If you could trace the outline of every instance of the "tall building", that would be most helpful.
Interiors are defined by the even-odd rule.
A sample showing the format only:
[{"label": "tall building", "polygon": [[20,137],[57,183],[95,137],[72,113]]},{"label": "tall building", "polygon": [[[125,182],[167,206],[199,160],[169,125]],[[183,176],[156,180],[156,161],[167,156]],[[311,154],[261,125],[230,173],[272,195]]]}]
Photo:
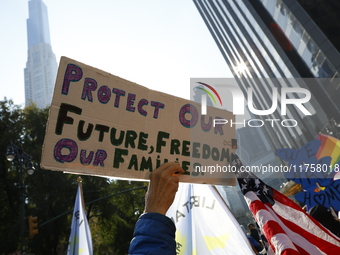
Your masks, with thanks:
[{"label": "tall building", "polygon": [[[292,88],[304,88],[311,92],[312,97],[306,106],[312,115],[307,117],[294,107],[288,107],[285,117],[276,111],[266,116],[261,116],[250,113],[252,119],[277,119],[281,120],[294,119],[299,123],[295,128],[286,128],[276,124],[274,128],[265,126],[258,129],[246,127],[237,130],[238,150],[241,159],[247,165],[274,164],[275,159],[267,157],[274,155],[274,150],[281,148],[299,148],[304,144],[314,139],[319,132],[325,133],[340,138],[340,53],[340,22],[339,24],[340,3],[332,0],[193,0],[198,10],[243,93],[246,97],[249,88],[253,89],[253,105],[255,109],[265,110],[271,108],[273,89]],[[243,206],[241,201],[232,200],[239,192],[239,187],[224,187],[229,202],[236,205],[231,208],[240,224],[244,224],[248,219],[249,211]],[[285,179],[280,176],[272,176],[264,180],[278,190]],[[289,94],[289,99],[300,98],[299,94]],[[278,97],[279,107],[282,99]]]},{"label": "tall building", "polygon": [[[287,88],[302,87],[311,92],[312,98],[307,105],[313,116],[304,116],[296,107],[288,107],[286,117],[276,111],[268,116],[258,116],[251,113],[251,118],[260,119],[268,118],[275,119],[295,119],[300,124],[295,128],[288,129],[279,125],[274,128],[264,127],[262,131],[273,149],[286,147],[297,148],[309,141],[314,139],[319,132],[340,135],[340,105],[339,101],[340,95],[340,55],[338,50],[340,38],[339,22],[329,23],[328,16],[337,21],[340,10],[340,5],[334,1],[314,1],[294,0],[193,0],[203,19],[245,96],[248,88],[252,88],[254,94],[253,99],[253,104],[256,109],[269,109],[272,101],[273,88]],[[303,97],[297,94],[289,94],[290,99]],[[306,80],[297,80],[288,78],[314,78]],[[272,78],[270,82],[263,78]],[[330,23],[332,27],[326,29]],[[314,79],[316,78],[329,78],[327,79]]]},{"label": "tall building", "polygon": [[52,50],[50,38],[47,8],[42,0],[29,0],[29,17],[27,20],[27,31],[28,53],[28,57],[24,71],[25,79],[25,105],[27,106],[34,102],[39,108],[45,108],[51,104],[52,97],[57,71],[57,64],[55,55]]}]

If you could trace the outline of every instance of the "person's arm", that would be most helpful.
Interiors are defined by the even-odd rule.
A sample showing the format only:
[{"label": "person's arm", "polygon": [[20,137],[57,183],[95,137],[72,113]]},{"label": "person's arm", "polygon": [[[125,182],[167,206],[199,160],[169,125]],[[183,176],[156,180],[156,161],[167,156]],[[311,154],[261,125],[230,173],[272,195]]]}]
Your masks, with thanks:
[{"label": "person's arm", "polygon": [[177,175],[184,173],[184,170],[180,167],[178,163],[166,163],[151,173],[149,187],[146,196],[145,208],[144,212],[140,217],[136,224],[132,241],[131,241],[128,254],[133,255],[161,255],[172,255],[176,254],[176,250],[175,233],[176,229],[174,223],[165,214],[173,202],[178,188],[179,179]]},{"label": "person's arm", "polygon": [[134,232],[134,236],[130,244],[128,255],[144,255],[148,254],[153,255],[172,255],[176,254],[175,249],[176,251],[175,233],[176,229],[174,224],[171,219],[164,215],[157,213],[147,213],[142,215],[137,222],[135,228]]}]

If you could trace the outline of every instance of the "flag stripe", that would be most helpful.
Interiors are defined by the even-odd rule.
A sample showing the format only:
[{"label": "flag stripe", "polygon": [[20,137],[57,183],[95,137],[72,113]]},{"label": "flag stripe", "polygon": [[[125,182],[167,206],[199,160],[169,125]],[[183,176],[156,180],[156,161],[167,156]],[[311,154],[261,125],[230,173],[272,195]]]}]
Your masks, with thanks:
[{"label": "flag stripe", "polygon": [[286,235],[281,233],[274,236],[270,239],[271,243],[273,244],[276,249],[274,250],[275,252],[275,254],[286,255],[298,255],[299,253]]},{"label": "flag stripe", "polygon": [[[293,239],[295,243],[299,243],[302,240],[301,244],[305,244],[306,240],[314,246],[316,246],[322,251],[327,252],[332,251],[333,253],[331,254],[335,254],[340,251],[340,247],[322,239],[317,236],[319,232],[321,235],[321,231],[317,232],[313,234],[307,231],[303,228],[298,225],[279,216],[278,217],[287,228],[286,232],[292,232],[291,235],[298,233],[300,233],[301,238],[297,238],[299,237]],[[302,239],[303,237],[304,239],[303,241]]]},{"label": "flag stripe", "polygon": [[298,223],[301,228],[308,232],[313,233],[319,238],[339,247],[340,249],[340,242],[339,244],[340,239],[313,218],[301,210],[295,210],[291,208],[288,212],[285,205],[280,203],[281,202],[276,202],[274,206],[273,205],[273,209],[277,215],[284,219],[288,219],[291,218],[295,219],[299,219]]},{"label": "flag stripe", "polygon": [[[275,254],[283,254],[283,250],[287,248],[299,250],[300,254],[311,254],[315,255],[324,253],[320,251],[332,251],[334,255],[336,251],[340,249],[339,244],[336,239],[332,234],[328,235],[324,230],[320,223],[316,222],[316,223],[307,215],[302,211],[298,210],[298,215],[295,211],[294,208],[284,205],[277,201],[275,202],[276,211],[271,210],[271,212],[268,211],[269,208],[260,201],[254,192],[251,191],[244,195],[247,199],[248,205],[268,240],[273,240],[272,245],[273,250],[278,252]],[[284,218],[277,212],[281,212],[286,217],[292,217],[299,220],[299,224],[303,224],[303,228]],[[281,234],[281,241],[280,246],[277,246],[278,241],[274,242],[275,238],[277,234]],[[288,237],[284,238],[282,233],[287,233],[294,242],[286,241]],[[304,228],[306,228],[310,231],[314,231],[316,235],[307,232]],[[320,239],[317,235],[320,235],[327,240]],[[302,234],[308,238],[305,238],[297,233]],[[291,250],[289,254],[295,254]],[[281,201],[285,201],[285,199],[280,199]],[[307,220],[302,220],[303,218],[307,218]],[[315,247],[319,246],[320,250]]]},{"label": "flag stripe", "polygon": [[301,251],[301,249],[310,254],[316,255],[323,254],[315,245],[310,243],[311,240],[309,238],[315,238],[316,236],[311,234],[308,238],[303,237],[303,233],[308,232],[301,228],[300,229],[294,228],[293,227],[293,223],[280,217],[270,208],[268,208],[277,223],[282,227],[284,231],[290,238],[290,239],[298,249],[299,250]]},{"label": "flag stripe", "polygon": [[[291,254],[293,250],[298,250],[302,254],[314,254],[312,255],[323,254],[313,245],[309,245],[309,241],[305,238],[296,233],[290,230],[292,228],[287,228],[285,223],[283,223],[278,215],[268,206],[263,205],[259,200],[254,200],[249,206],[253,214],[254,214],[259,225],[265,234],[266,238],[271,241],[273,250],[276,251],[276,254],[284,254],[282,250],[289,249]],[[278,247],[278,236],[280,241],[280,245]],[[291,238],[289,238],[285,233],[287,233]],[[248,192],[247,195],[252,192]],[[298,230],[294,231],[297,232]]]},{"label": "flag stripe", "polygon": [[301,208],[301,207],[294,202],[290,199],[281,193],[273,189],[273,195],[272,195],[274,200],[279,202],[285,205],[295,209],[296,210],[301,211],[305,213]]},{"label": "flag stripe", "polygon": [[[259,200],[254,192],[251,191],[244,195],[250,203],[248,205],[251,211],[256,218],[258,223],[265,234],[267,240],[271,240],[271,246],[274,251],[278,254],[284,254],[283,251],[288,248],[293,255],[292,250],[296,250],[293,243],[291,241],[284,233],[284,231],[280,225],[275,221],[274,217],[270,213],[265,205]],[[277,238],[281,241],[279,243]]]},{"label": "flag stripe", "polygon": [[[245,199],[261,230],[267,239],[270,246],[276,255],[332,255],[339,254],[340,248],[340,239],[330,231],[323,226],[304,211],[295,203],[285,196],[266,184],[251,173],[237,172],[237,178],[238,182]],[[242,164],[238,158],[233,153],[232,158],[232,163],[239,169]]]},{"label": "flag stripe", "polygon": [[295,244],[296,249],[298,250],[298,254],[301,255],[312,255],[310,253],[306,251],[302,248],[299,246]]},{"label": "flag stripe", "polygon": [[[271,235],[271,232],[276,229],[280,229],[283,230],[280,225],[279,228],[277,225],[278,223],[274,221],[271,220],[270,223],[267,224],[269,218],[272,218],[269,211],[266,211],[266,213],[262,212],[262,215],[256,214],[256,217],[259,223],[261,222],[263,224],[260,226],[264,233],[268,233],[268,239],[270,239],[270,244],[271,244],[273,243],[275,239],[273,239],[274,234]],[[310,254],[294,243],[294,247],[302,254],[310,255]],[[273,247],[275,245],[271,245],[273,250],[275,250],[275,247]],[[285,237],[290,239],[290,237],[287,236]]]}]

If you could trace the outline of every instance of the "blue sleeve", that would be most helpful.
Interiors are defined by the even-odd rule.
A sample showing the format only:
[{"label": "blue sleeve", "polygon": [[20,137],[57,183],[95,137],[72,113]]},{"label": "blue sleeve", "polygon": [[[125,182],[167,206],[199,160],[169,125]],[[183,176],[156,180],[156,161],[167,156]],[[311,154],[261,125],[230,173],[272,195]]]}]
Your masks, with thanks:
[{"label": "blue sleeve", "polygon": [[174,224],[171,219],[164,215],[157,213],[147,213],[142,215],[141,215],[139,219],[136,224],[132,241],[131,241],[128,253],[130,255],[176,255],[176,247],[175,234],[176,228]]}]

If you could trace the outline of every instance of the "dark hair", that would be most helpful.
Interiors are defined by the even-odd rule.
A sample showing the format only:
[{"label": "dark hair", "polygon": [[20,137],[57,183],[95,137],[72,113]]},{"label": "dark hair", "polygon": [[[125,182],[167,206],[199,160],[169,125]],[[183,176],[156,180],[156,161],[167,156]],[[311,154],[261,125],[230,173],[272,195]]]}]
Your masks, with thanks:
[{"label": "dark hair", "polygon": [[340,237],[340,222],[335,219],[330,211],[325,206],[321,205],[317,205],[315,206],[309,210],[309,214],[322,224],[322,225],[328,229],[333,233],[339,237]]}]

